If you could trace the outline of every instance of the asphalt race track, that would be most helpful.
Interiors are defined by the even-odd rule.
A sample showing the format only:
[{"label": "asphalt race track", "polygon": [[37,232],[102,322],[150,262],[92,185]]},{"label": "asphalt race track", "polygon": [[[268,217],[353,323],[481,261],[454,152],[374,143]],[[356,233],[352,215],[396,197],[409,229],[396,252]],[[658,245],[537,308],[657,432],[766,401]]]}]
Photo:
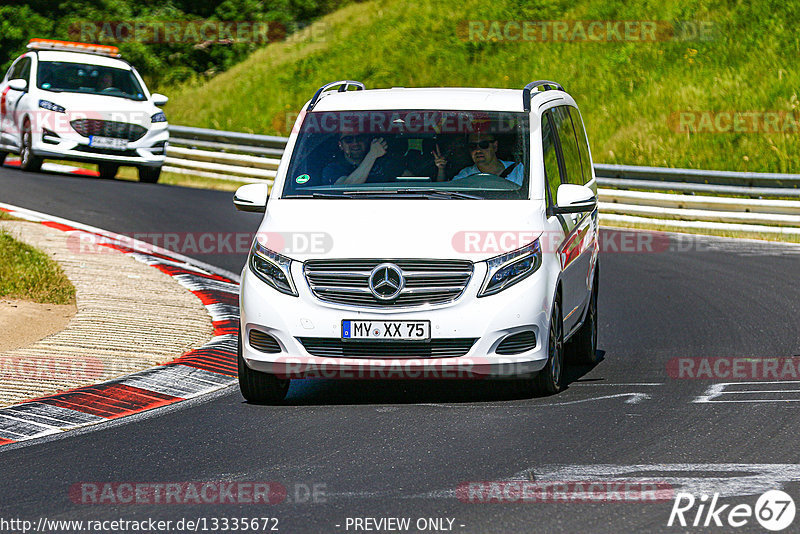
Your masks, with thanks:
[{"label": "asphalt race track", "polygon": [[[686,239],[658,252],[601,253],[600,329],[599,346],[605,357],[595,368],[569,367],[569,387],[557,396],[533,399],[508,397],[501,382],[295,380],[284,406],[247,405],[235,386],[204,399],[89,430],[0,449],[0,518],[109,520],[205,518],[210,532],[212,518],[275,517],[281,532],[356,532],[354,518],[407,517],[413,527],[419,519],[445,518],[438,529],[424,523],[428,532],[653,532],[728,531],[732,528],[667,527],[674,500],[615,502],[470,502],[458,488],[468,482],[523,480],[570,482],[636,479],[655,481],[677,492],[720,494],[719,504],[755,504],[760,493],[778,488],[800,498],[799,394],[793,382],[731,383],[708,390],[726,379],[676,379],[667,370],[673,358],[725,357],[772,358],[799,355],[800,259],[797,249],[709,239]],[[0,171],[0,201],[125,234],[164,232],[254,232],[260,216],[235,212],[230,193],[53,174],[28,174],[4,167]],[[84,504],[71,501],[70,488],[83,482],[169,483],[187,481],[275,482],[286,488],[287,496],[278,504]],[[196,258],[232,272],[241,271],[244,254],[206,254]],[[736,532],[763,532],[754,518]]]}]

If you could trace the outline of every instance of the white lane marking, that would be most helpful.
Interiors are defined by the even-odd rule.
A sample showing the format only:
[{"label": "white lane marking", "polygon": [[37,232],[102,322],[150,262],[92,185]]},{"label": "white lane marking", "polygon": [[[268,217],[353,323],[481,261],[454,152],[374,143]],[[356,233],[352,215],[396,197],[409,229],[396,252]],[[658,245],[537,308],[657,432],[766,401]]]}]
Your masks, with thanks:
[{"label": "white lane marking", "polygon": [[[769,402],[773,403],[796,402],[800,402],[800,398],[790,398],[786,399],[778,398],[742,399],[732,399],[722,396],[741,394],[745,393],[752,394],[798,393],[800,390],[790,389],[765,389],[770,385],[777,385],[790,387],[799,385],[800,381],[761,381],[757,382],[738,382],[718,383],[710,385],[705,391],[703,395],[697,396],[691,403],[760,403]],[[755,389],[747,390],[732,390],[727,388],[740,385],[747,386],[755,386]]]},{"label": "white lane marking", "polygon": [[[800,481],[800,464],[736,464],[732,463],[706,464],[676,463],[672,464],[641,464],[627,465],[605,464],[583,465],[544,465],[526,469],[509,476],[494,477],[498,481],[533,481],[538,483],[591,481],[606,480],[623,483],[651,483],[656,482],[668,485],[674,493],[687,492],[696,495],[719,493],[721,498],[758,495],[770,490],[783,489],[786,483]],[[388,496],[405,499],[456,499],[459,484],[467,481],[457,481],[450,487],[419,493],[405,494],[401,491],[350,491],[326,492],[327,498],[358,499],[384,498]]]},{"label": "white lane marking", "polygon": [[0,435],[8,435],[10,439],[20,440],[20,438],[29,439],[59,432],[62,429],[41,423],[22,419],[4,413],[0,415]]},{"label": "white lane marking", "polygon": [[238,284],[220,281],[190,274],[177,274],[172,277],[178,281],[181,285],[191,291],[217,291],[235,294],[239,294],[239,288]]},{"label": "white lane marking", "polygon": [[[696,494],[707,494],[720,493],[721,497],[756,495],[772,489],[782,489],[785,483],[800,481],[800,464],[688,464],[670,464],[616,465],[612,464],[557,466],[544,466],[525,470],[516,474],[512,479],[531,480],[532,475],[536,481],[591,480],[609,478],[619,481],[641,482],[648,481],[664,482],[670,485],[675,492],[684,491]],[[686,473],[699,473],[690,476]]]},{"label": "white lane marking", "polygon": [[163,367],[157,367],[151,370],[147,370],[128,376],[119,383],[180,398],[187,399],[213,391],[228,385],[235,380],[230,377],[196,368],[182,365],[174,365]]},{"label": "white lane marking", "polygon": [[461,404],[423,403],[417,403],[412,405],[419,406],[429,406],[447,408],[482,408],[486,409],[505,408],[534,408],[543,407],[562,406],[601,400],[616,398],[629,397],[625,402],[627,404],[637,404],[645,400],[652,399],[651,395],[644,393],[630,392],[632,393],[623,393],[576,400],[557,403],[539,404],[514,405],[500,404],[469,404],[465,405]]},{"label": "white lane marking", "polygon": [[648,400],[652,398],[651,395],[643,393],[622,393],[620,394],[608,395],[604,396],[565,402],[551,404],[551,406],[569,405],[574,404],[598,400],[614,398],[630,397],[624,402],[628,404],[638,404],[644,400]]},{"label": "white lane marking", "polygon": [[568,386],[570,387],[575,386],[624,386],[628,387],[633,386],[662,386],[665,384],[662,382],[630,382],[618,384],[609,384],[597,382],[574,382]]},{"label": "white lane marking", "polygon": [[50,404],[35,402],[26,402],[26,403],[15,405],[0,409],[0,414],[4,414],[17,417],[32,422],[40,422],[46,425],[61,428],[75,428],[79,426],[93,424],[106,419],[102,417]]}]

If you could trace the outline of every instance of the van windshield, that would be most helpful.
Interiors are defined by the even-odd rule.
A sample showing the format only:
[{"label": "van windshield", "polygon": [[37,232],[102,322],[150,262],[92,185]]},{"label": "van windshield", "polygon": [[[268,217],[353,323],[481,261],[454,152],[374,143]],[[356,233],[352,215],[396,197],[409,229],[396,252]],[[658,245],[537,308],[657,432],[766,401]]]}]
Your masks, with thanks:
[{"label": "van windshield", "polygon": [[301,126],[282,192],[282,198],[421,198],[476,199],[529,199],[528,120],[526,114],[512,112],[411,110],[395,111],[308,112]]}]

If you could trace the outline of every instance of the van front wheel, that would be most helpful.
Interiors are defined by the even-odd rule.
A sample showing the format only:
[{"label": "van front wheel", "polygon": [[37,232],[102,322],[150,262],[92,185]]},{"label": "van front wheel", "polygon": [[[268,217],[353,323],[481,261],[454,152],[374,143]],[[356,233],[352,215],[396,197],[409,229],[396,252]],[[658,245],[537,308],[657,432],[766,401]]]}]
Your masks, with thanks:
[{"label": "van front wheel", "polygon": [[290,384],[290,379],[280,379],[274,375],[253,370],[248,367],[244,360],[242,353],[242,342],[241,331],[238,332],[238,348],[237,352],[238,360],[238,379],[241,392],[244,398],[250,402],[260,404],[276,404],[282,401],[285,397],[288,391]]}]

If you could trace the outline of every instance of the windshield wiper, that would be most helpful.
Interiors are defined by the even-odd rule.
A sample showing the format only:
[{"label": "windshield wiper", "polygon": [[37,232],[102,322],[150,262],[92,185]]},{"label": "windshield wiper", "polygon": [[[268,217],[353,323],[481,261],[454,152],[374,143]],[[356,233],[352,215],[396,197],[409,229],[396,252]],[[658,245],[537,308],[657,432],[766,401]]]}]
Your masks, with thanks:
[{"label": "windshield wiper", "polygon": [[468,199],[482,199],[482,197],[454,191],[435,189],[415,189],[401,189],[397,190],[397,193],[404,194],[417,194],[429,196],[435,196],[447,198]]},{"label": "windshield wiper", "polygon": [[335,198],[339,199],[342,198],[346,198],[349,196],[345,193],[341,194],[323,193],[315,192],[314,193],[294,194],[284,197],[288,199],[297,198]]}]

